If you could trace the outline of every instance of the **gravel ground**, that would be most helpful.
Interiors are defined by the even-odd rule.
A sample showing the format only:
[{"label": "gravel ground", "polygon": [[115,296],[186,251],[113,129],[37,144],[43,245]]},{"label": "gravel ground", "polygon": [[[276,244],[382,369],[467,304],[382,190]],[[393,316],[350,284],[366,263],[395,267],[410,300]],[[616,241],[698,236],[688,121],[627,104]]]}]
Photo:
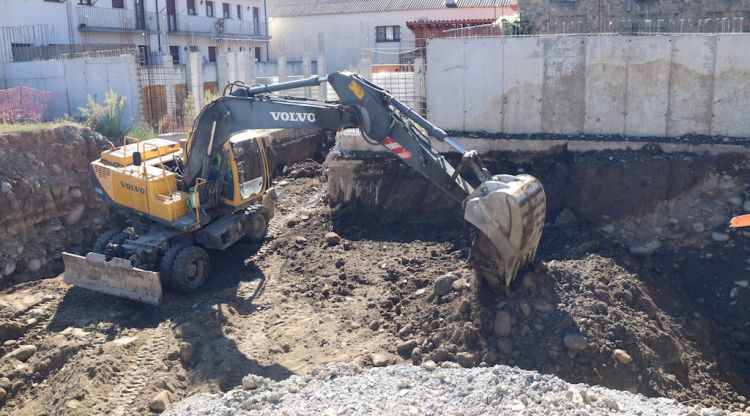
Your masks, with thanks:
[{"label": "gravel ground", "polygon": [[209,394],[197,394],[171,406],[164,415],[299,415],[475,415],[498,414],[600,415],[623,414],[650,415],[726,415],[735,414],[723,410],[689,407],[670,399],[651,398],[626,392],[581,384],[570,384],[556,377],[505,366],[465,369],[453,368],[448,364],[438,367],[429,360],[421,366],[394,365],[389,367],[364,370],[353,364],[333,364],[317,368],[308,375],[291,377],[278,383],[252,374],[244,378],[242,386],[223,395]]}]

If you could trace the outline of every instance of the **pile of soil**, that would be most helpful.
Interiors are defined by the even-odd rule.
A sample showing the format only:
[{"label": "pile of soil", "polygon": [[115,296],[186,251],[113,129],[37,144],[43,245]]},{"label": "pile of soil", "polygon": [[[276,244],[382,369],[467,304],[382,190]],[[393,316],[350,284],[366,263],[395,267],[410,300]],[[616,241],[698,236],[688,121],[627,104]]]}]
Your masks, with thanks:
[{"label": "pile of soil", "polygon": [[[474,283],[473,272],[466,263],[473,235],[466,223],[412,217],[350,216],[328,208],[326,178],[307,177],[323,170],[312,161],[286,169],[287,176],[277,181],[280,200],[269,238],[261,245],[237,245],[225,252],[212,252],[213,278],[204,289],[189,295],[168,294],[159,308],[65,286],[60,277],[17,285],[0,293],[0,396],[5,414],[141,414],[166,408],[169,403],[197,392],[226,391],[239,385],[248,372],[277,380],[332,362],[356,362],[365,366],[384,366],[392,363],[455,362],[464,367],[507,364],[554,374],[570,382],[583,382],[678,399],[682,402],[745,410],[748,392],[743,364],[736,353],[747,330],[715,317],[709,306],[715,299],[699,303],[684,282],[696,280],[701,266],[675,268],[669,251],[646,258],[636,256],[601,230],[563,222],[546,228],[537,261],[516,280],[507,294],[500,296]],[[748,308],[742,292],[733,296],[734,306]],[[720,338],[730,327],[735,337],[725,342]],[[737,242],[737,255],[747,255]]]},{"label": "pile of soil", "polygon": [[[517,279],[505,295],[498,296],[483,285],[473,288],[473,273],[466,263],[472,237],[463,224],[405,222],[372,224],[385,218],[348,217],[331,223],[325,214],[302,221],[292,221],[289,235],[274,242],[275,250],[288,260],[290,278],[304,282],[291,296],[308,296],[316,306],[343,302],[361,287],[377,287],[379,294],[368,302],[368,313],[360,317],[360,324],[376,331],[389,331],[401,339],[389,347],[385,362],[398,355],[417,364],[425,360],[457,362],[466,367],[507,364],[554,374],[572,382],[583,382],[645,394],[744,410],[747,385],[735,371],[735,363],[720,345],[715,345],[711,322],[703,316],[688,293],[675,288],[677,281],[654,274],[651,261],[631,255],[626,245],[607,247],[609,236],[601,231],[548,227],[537,262]],[[319,229],[332,227],[344,240],[331,248]]]}]

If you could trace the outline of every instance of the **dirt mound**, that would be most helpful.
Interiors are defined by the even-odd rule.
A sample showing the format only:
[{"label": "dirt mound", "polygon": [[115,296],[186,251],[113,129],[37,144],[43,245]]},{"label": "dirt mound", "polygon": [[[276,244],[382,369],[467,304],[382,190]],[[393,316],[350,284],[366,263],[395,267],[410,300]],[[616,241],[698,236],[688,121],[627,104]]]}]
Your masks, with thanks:
[{"label": "dirt mound", "polygon": [[64,249],[76,251],[88,245],[107,221],[107,209],[92,198],[88,178],[88,162],[98,157],[109,142],[96,133],[84,128],[69,125],[52,129],[7,134],[0,136],[0,204],[3,208],[0,212],[0,285],[5,286],[12,283],[53,276],[62,270],[61,253]]}]

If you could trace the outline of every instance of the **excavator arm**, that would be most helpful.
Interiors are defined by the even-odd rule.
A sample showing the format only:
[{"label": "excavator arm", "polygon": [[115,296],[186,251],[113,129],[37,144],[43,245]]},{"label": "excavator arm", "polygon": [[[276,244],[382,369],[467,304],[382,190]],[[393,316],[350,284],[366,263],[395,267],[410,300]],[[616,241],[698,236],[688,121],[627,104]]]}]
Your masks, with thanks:
[{"label": "excavator arm", "polygon": [[[234,133],[242,130],[271,128],[340,130],[358,126],[367,142],[382,145],[453,198],[462,203],[465,210],[464,218],[478,228],[480,232],[474,243],[470,259],[477,273],[487,281],[493,289],[499,290],[509,285],[519,268],[533,259],[540,239],[546,210],[546,201],[542,185],[530,175],[491,175],[475,152],[465,150],[444,132],[395,98],[387,91],[352,73],[338,71],[323,78],[314,77],[297,81],[250,87],[240,84],[229,85],[230,92],[206,106],[196,119],[187,150],[182,183],[186,189],[198,179],[207,179],[212,155],[222,147]],[[324,102],[316,100],[272,97],[273,92],[318,85],[327,81],[340,97],[339,102]],[[456,168],[432,145],[433,141],[446,143],[462,156]]]}]

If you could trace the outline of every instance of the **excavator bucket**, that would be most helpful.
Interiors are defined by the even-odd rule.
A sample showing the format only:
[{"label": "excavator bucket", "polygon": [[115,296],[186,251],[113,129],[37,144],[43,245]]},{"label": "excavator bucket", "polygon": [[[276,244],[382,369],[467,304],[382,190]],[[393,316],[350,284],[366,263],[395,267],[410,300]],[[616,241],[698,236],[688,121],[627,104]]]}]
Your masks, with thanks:
[{"label": "excavator bucket", "polygon": [[515,277],[519,269],[533,260],[539,244],[546,214],[546,197],[541,183],[534,177],[527,175],[496,175],[490,180],[484,182],[469,195],[465,202],[465,219],[482,231],[475,239],[470,255],[470,262],[479,276],[486,280],[492,289],[499,292],[507,288]]},{"label": "excavator bucket", "polygon": [[125,298],[153,305],[159,305],[162,298],[162,289],[159,273],[151,271],[139,269],[132,266],[130,260],[115,257],[108,262],[103,254],[91,252],[84,257],[65,252],[63,256],[64,264],[64,282],[71,285],[111,295]]}]

